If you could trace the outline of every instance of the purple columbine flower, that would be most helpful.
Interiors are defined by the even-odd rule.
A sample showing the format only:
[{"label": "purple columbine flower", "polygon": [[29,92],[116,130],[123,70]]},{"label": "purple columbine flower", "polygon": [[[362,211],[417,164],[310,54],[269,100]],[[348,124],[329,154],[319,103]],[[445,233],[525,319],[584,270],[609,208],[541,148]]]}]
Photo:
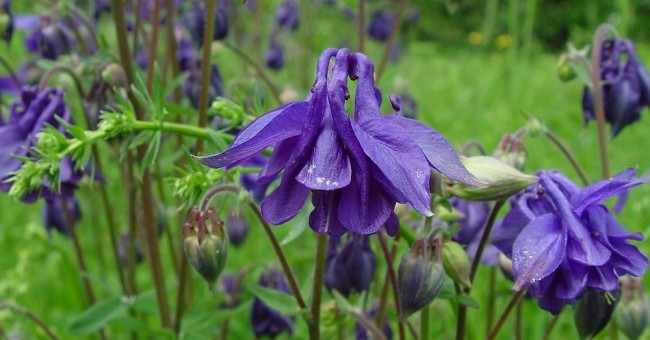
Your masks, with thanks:
[{"label": "purple columbine flower", "polygon": [[378,41],[382,42],[386,41],[389,37],[392,30],[393,23],[395,19],[394,15],[382,9],[373,12],[372,16],[369,23],[368,29],[368,33],[371,38]]},{"label": "purple columbine flower", "polygon": [[[190,100],[191,106],[198,109],[201,90],[201,71],[202,63],[200,59],[197,59],[192,67],[187,71],[188,75],[183,84],[183,94]],[[209,81],[208,98],[208,103],[214,101],[217,97],[224,96],[224,88],[223,79],[217,65],[213,63],[211,66]]]},{"label": "purple columbine flower", "polygon": [[[466,247],[466,251],[470,259],[474,258],[483,233],[484,227],[489,214],[489,205],[485,202],[474,201],[474,202],[467,201],[457,198],[450,199],[454,208],[464,215],[458,222],[460,226],[460,230],[453,236],[453,240]],[[486,244],[481,259],[481,263],[488,265],[496,265],[498,260],[498,254],[499,250],[492,244]]]},{"label": "purple columbine flower", "polygon": [[[63,127],[55,117],[60,117],[63,121],[71,122],[71,115],[63,100],[63,91],[52,88],[47,88],[40,90],[36,87],[24,87],[19,100],[10,104],[9,108],[10,113],[8,122],[0,122],[0,190],[7,191],[11,188],[11,183],[6,182],[13,172],[21,167],[22,161],[16,157],[28,157],[30,148],[34,145],[37,134],[42,131],[47,123],[63,131]],[[60,163],[60,178],[62,191],[73,188],[83,175],[79,172],[74,170],[74,164],[67,158]],[[39,193],[33,193],[25,196],[24,201],[32,201],[37,198]],[[54,194],[49,191],[49,184],[44,182],[45,195]]]},{"label": "purple columbine flower", "polygon": [[635,178],[636,170],[631,168],[610,179],[599,181],[581,189],[557,171],[542,171],[538,173],[539,180],[512,200],[512,208],[503,221],[501,228],[520,231],[512,243],[505,238],[494,242],[506,255],[512,259],[516,290],[527,289],[530,295],[536,298],[542,308],[557,315],[565,305],[574,303],[588,289],[603,291],[612,291],[618,288],[618,278],[623,275],[642,276],[648,265],[648,260],[635,246],[628,244],[628,240],[643,240],[641,233],[630,233],[614,219],[607,207],[599,202],[648,181],[649,177]]},{"label": "purple columbine flower", "polygon": [[72,220],[71,222],[75,223],[79,221],[81,217],[81,212],[78,201],[72,193],[67,194],[51,195],[45,199],[45,203],[42,208],[43,222],[48,233],[55,230],[69,237],[69,228],[68,223],[63,206],[64,201],[67,206],[68,211]]},{"label": "purple columbine flower", "polygon": [[297,3],[293,0],[285,0],[277,9],[275,15],[276,21],[279,27],[292,31],[296,30],[299,25],[299,13]]},{"label": "purple columbine flower", "polygon": [[[601,48],[600,61],[603,101],[606,121],[611,125],[613,137],[617,135],[624,127],[635,122],[640,119],[640,114],[644,106],[650,106],[650,78],[643,64],[637,59],[634,47],[631,41],[626,39],[610,39],[603,42]],[[589,87],[585,87],[582,100],[582,104],[585,120],[588,121],[596,119],[592,91]]]},{"label": "purple columbine flower", "polygon": [[[432,167],[452,179],[474,186],[483,185],[464,168],[448,141],[436,131],[421,123],[397,114],[383,117],[380,112],[381,92],[376,88],[373,76],[374,66],[366,56],[360,53],[352,54],[346,49],[327,49],[321,56],[317,67],[316,80],[308,97],[304,100],[283,105],[259,117],[238,134],[229,149],[222,153],[198,158],[203,164],[215,168],[231,168],[244,162],[270,146],[275,146],[268,163],[259,174],[258,183],[267,183],[278,177],[283,169],[281,184],[263,200],[261,205],[263,217],[272,224],[281,224],[290,220],[299,212],[311,191],[314,208],[309,219],[310,226],[317,232],[340,236],[347,231],[365,235],[375,233],[384,225],[389,234],[397,234],[398,220],[393,212],[396,202],[407,203],[423,215],[430,216],[429,176]],[[355,113],[353,120],[344,107],[348,97],[347,78],[358,80],[354,106]],[[328,75],[330,59],[337,55],[332,74]]]},{"label": "purple columbine flower", "polygon": [[[240,176],[240,185],[245,189],[250,192],[253,199],[256,203],[260,204],[266,196],[267,189],[271,183],[270,181],[258,181],[259,175],[254,173],[248,173]],[[252,158],[243,164],[241,166],[261,167],[265,167],[268,163],[269,159],[261,155],[257,155]]]},{"label": "purple columbine flower", "polygon": [[265,57],[266,64],[270,69],[278,70],[282,68],[284,64],[284,48],[276,36],[271,36],[269,48],[266,53],[266,59]]},{"label": "purple columbine flower", "polygon": [[[189,32],[193,42],[196,46],[201,47],[203,44],[205,26],[206,20],[206,11],[205,7],[201,5],[201,2],[195,1],[191,7],[183,13],[181,20],[182,23]],[[228,14],[226,2],[220,1],[216,8],[214,28],[213,31],[213,40],[223,40],[227,36],[229,28],[228,25]]]},{"label": "purple columbine flower", "polygon": [[[126,268],[128,265],[129,258],[128,250],[130,242],[130,238],[128,233],[123,233],[121,237],[118,241],[116,246],[119,262],[121,267]],[[134,264],[140,264],[144,259],[139,241],[136,237],[134,244]]]},{"label": "purple columbine flower", "polygon": [[38,53],[45,59],[55,60],[62,55],[67,54],[71,52],[75,44],[72,34],[68,28],[60,22],[54,20],[48,16],[43,16],[38,27],[27,37],[25,41],[27,48],[30,53]]},{"label": "purple columbine flower", "polygon": [[220,307],[227,309],[232,309],[236,307],[239,303],[240,288],[242,279],[243,273],[239,273],[237,274],[225,274],[221,275],[220,281],[220,285],[223,293],[223,297],[224,301],[221,303]]},{"label": "purple columbine flower", "polygon": [[369,289],[376,267],[376,257],[370,246],[369,237],[352,233],[341,248],[338,237],[329,237],[327,255],[325,264],[324,285],[329,290],[335,290],[347,297],[354,292],[363,292]]},{"label": "purple columbine flower", "polygon": [[14,18],[10,2],[9,0],[0,0],[0,37],[8,43],[10,42],[13,35],[14,27]]},{"label": "purple columbine flower", "polygon": [[245,218],[246,217],[233,213],[228,213],[228,219],[226,225],[226,229],[230,242],[235,246],[240,246],[245,240],[249,230],[248,223]]},{"label": "purple columbine flower", "polygon": [[[273,309],[256,297],[253,302],[251,313],[251,321],[254,333],[257,337],[266,336],[273,338],[283,332],[293,333],[294,321],[292,317],[284,315]],[[287,284],[283,273],[275,270],[272,270],[261,276],[259,283],[261,286],[273,289],[289,294],[290,290]]]},{"label": "purple columbine flower", "polygon": [[99,19],[103,13],[109,13],[111,9],[111,5],[110,0],[95,0],[94,3],[93,15],[95,20],[99,20]]}]

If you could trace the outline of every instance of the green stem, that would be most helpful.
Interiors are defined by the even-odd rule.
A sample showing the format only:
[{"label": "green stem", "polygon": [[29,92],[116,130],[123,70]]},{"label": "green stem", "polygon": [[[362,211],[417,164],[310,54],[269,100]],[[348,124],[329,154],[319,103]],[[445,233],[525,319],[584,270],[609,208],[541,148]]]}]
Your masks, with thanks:
[{"label": "green stem", "polygon": [[585,186],[589,185],[590,182],[584,170],[577,159],[572,153],[566,145],[552,132],[545,128],[544,134],[553,144],[557,146],[570,163],[575,170],[578,175]]},{"label": "green stem", "polygon": [[[385,320],[385,314],[388,297],[389,280],[389,276],[385,275],[383,283],[380,301],[377,314],[376,324],[379,329],[383,329],[383,325]],[[393,244],[391,250],[391,258],[395,258],[397,251],[397,239]],[[400,237],[401,233],[396,237]]]},{"label": "green stem", "polygon": [[154,6],[149,19],[152,25],[152,30],[151,37],[149,42],[147,67],[146,74],[146,86],[148,91],[151,92],[153,85],[153,79],[154,65],[156,58],[157,46],[159,30],[160,22],[159,18],[160,14],[160,0],[154,0]]},{"label": "green stem", "polygon": [[487,311],[486,314],[486,334],[488,334],[492,326],[494,316],[496,287],[496,269],[493,265],[492,267],[490,267],[488,283],[488,300],[486,306]]},{"label": "green stem", "polygon": [[359,0],[359,10],[358,17],[359,15],[358,26],[359,51],[360,53],[364,53],[365,45],[365,12],[366,14],[365,5],[365,0]]},{"label": "green stem", "polygon": [[605,127],[605,116],[602,89],[600,82],[601,75],[600,60],[601,48],[606,32],[612,28],[609,24],[602,24],[597,30],[594,37],[592,45],[592,63],[590,71],[590,75],[592,87],[594,94],[594,105],[598,130],[598,135],[600,151],[601,168],[603,178],[610,178],[607,148],[607,141]]},{"label": "green stem", "polygon": [[[203,44],[202,49],[201,90],[199,100],[199,113],[198,126],[202,128],[206,126],[207,122],[207,111],[209,91],[209,79],[211,71],[211,53],[212,41],[214,33],[214,29],[216,6],[216,0],[206,0],[206,22],[204,28]],[[195,149],[198,154],[203,150],[203,139],[197,139]]]},{"label": "green stem", "polygon": [[401,0],[395,19],[394,19],[392,28],[388,39],[384,51],[377,73],[376,81],[379,82],[384,72],[386,66],[393,46],[398,34],[398,32],[402,22],[405,10],[409,1],[410,0]]},{"label": "green stem", "polygon": [[309,329],[310,329],[310,340],[316,340],[320,339],[320,309],[322,293],[324,270],[327,242],[327,234],[318,234],[318,242],[316,256],[316,262],[314,270],[314,277],[312,289],[311,320]]},{"label": "green stem", "polygon": [[248,64],[254,68],[257,73],[267,85],[277,103],[281,103],[280,92],[278,87],[271,79],[263,69],[256,63],[252,57],[247,54],[242,50],[236,46],[227,44],[224,45],[229,48]]},{"label": "green stem", "polygon": [[428,305],[421,310],[420,315],[421,313],[420,334],[420,338],[421,340],[425,340],[429,339],[430,334],[429,327],[429,318],[430,306]]},{"label": "green stem", "polygon": [[515,317],[515,339],[518,340],[522,340],[522,333],[523,311],[523,300],[520,299],[516,306]]},{"label": "green stem", "polygon": [[39,89],[42,89],[46,87],[48,82],[52,76],[59,72],[67,73],[73,80],[76,88],[79,94],[84,98],[86,97],[86,93],[77,74],[70,67],[62,65],[55,65],[46,72],[41,79],[38,85]]},{"label": "green stem", "polygon": [[513,308],[516,306],[520,299],[525,293],[525,288],[515,293],[506,307],[506,308],[501,315],[493,329],[492,329],[488,335],[487,340],[490,340],[494,339],[502,327]]},{"label": "green stem", "polygon": [[546,328],[543,335],[542,340],[546,340],[549,339],[553,329],[558,322],[560,317],[560,314],[559,314],[555,316],[554,317],[551,322]]},{"label": "green stem", "polygon": [[384,232],[379,232],[378,237],[381,248],[385,258],[388,270],[388,274],[391,284],[393,288],[396,312],[398,317],[398,326],[399,336],[400,340],[404,340],[406,338],[405,335],[404,320],[402,314],[401,305],[399,295],[399,289],[397,281],[397,277],[394,266],[392,254],[389,251],[386,242],[386,237]]},{"label": "green stem", "polygon": [[0,310],[7,309],[23,315],[27,317],[37,325],[50,339],[54,340],[58,340],[58,338],[51,330],[46,324],[43,320],[27,309],[21,306],[15,304],[11,302],[4,302],[0,304]]},{"label": "green stem", "polygon": [[355,310],[346,310],[351,315],[367,330],[372,334],[374,339],[379,340],[387,340],[386,336],[383,333],[380,328],[377,327],[372,321],[367,318],[361,313]]}]

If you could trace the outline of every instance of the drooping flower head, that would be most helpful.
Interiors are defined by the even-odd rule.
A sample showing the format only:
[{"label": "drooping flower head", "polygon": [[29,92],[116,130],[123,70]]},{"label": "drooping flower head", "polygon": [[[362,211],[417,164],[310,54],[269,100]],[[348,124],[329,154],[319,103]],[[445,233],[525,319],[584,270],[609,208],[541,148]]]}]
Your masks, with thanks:
[{"label": "drooping flower head", "polygon": [[[611,126],[612,135],[616,136],[624,127],[635,122],[640,119],[640,114],[644,106],[650,105],[650,78],[644,66],[638,59],[632,41],[625,39],[610,39],[604,41],[601,46],[600,61],[602,88],[602,94],[604,107],[605,119]],[[592,88],[585,87],[582,100],[582,104],[585,120],[588,121],[596,119]]]},{"label": "drooping flower head", "polygon": [[[284,315],[268,306],[258,298],[254,298],[251,313],[251,321],[254,333],[259,337],[266,336],[273,338],[283,332],[293,333],[294,321],[292,317]],[[277,290],[289,294],[290,290],[287,284],[283,273],[275,270],[272,270],[262,275],[259,282],[260,286]]]},{"label": "drooping flower head", "polygon": [[628,169],[612,178],[594,183],[584,188],[579,188],[558,171],[542,171],[538,173],[539,180],[512,200],[512,210],[505,216],[501,229],[511,229],[519,233],[509,233],[512,237],[492,241],[512,260],[516,290],[528,289],[529,294],[536,298],[542,308],[557,315],[564,305],[574,303],[588,289],[609,292],[618,288],[619,277],[623,275],[642,276],[648,265],[648,260],[635,246],[628,244],[628,240],[643,240],[640,233],[630,233],[616,221],[601,201],[647,181],[649,177],[635,178],[635,169]]},{"label": "drooping flower head", "polygon": [[[48,233],[54,230],[58,231],[64,235],[69,236],[69,222],[73,224],[79,221],[81,217],[81,212],[78,201],[72,193],[68,194],[58,195],[51,196],[45,199],[45,203],[42,208],[43,222]],[[68,212],[64,211],[64,202],[67,206]],[[69,212],[71,221],[66,216]]]},{"label": "drooping flower head", "polygon": [[[432,167],[449,178],[474,186],[482,185],[463,166],[448,141],[439,133],[423,124],[397,114],[382,116],[380,112],[381,93],[375,86],[372,63],[363,53],[350,54],[347,49],[328,49],[321,56],[318,63],[315,82],[308,97],[303,101],[285,104],[259,117],[238,134],[229,149],[219,154],[198,158],[203,164],[215,168],[231,168],[244,162],[270,146],[275,146],[272,155],[258,177],[257,183],[267,183],[278,177],[282,171],[280,185],[262,201],[262,214],[271,224],[281,224],[292,219],[299,212],[311,191],[314,208],[309,219],[310,225],[316,232],[339,236],[348,231],[365,235],[375,233],[384,225],[389,234],[396,234],[399,224],[393,210],[396,203],[408,203],[423,215],[431,216],[430,205],[429,178]],[[349,99],[348,78],[358,81],[355,98],[353,119],[346,110],[345,101]],[[329,75],[330,59],[335,56],[333,71]]]},{"label": "drooping flower head", "polygon": [[[48,123],[63,132],[63,128],[56,117],[58,117],[64,121],[71,122],[71,115],[63,100],[63,91],[52,88],[47,88],[40,90],[36,87],[24,87],[19,100],[10,104],[9,108],[10,114],[8,123],[0,122],[0,189],[7,192],[11,187],[11,183],[6,182],[12,173],[21,167],[22,161],[17,157],[28,157],[30,153],[29,149],[35,144],[37,134],[43,130]],[[59,171],[62,191],[74,188],[83,175],[79,172],[74,170],[74,165],[68,157],[61,161]],[[44,182],[44,190],[43,194],[48,195],[56,193],[50,191],[50,183]],[[38,197],[40,193],[30,193],[23,200],[32,201]]]},{"label": "drooping flower head", "polygon": [[27,48],[30,53],[38,53],[42,57],[46,59],[54,60],[63,55],[70,53],[74,49],[75,41],[71,32],[64,24],[48,16],[43,16],[38,27],[27,37],[25,41]]},{"label": "drooping flower head", "polygon": [[325,272],[324,279],[325,287],[329,290],[336,290],[344,296],[348,296],[353,292],[360,292],[367,291],[370,287],[376,266],[376,257],[370,246],[369,240],[367,236],[351,234],[342,246],[339,245],[339,238],[330,236],[325,265]]},{"label": "drooping flower head", "polygon": [[299,23],[299,16],[298,7],[295,0],[285,0],[277,9],[275,15],[278,26],[285,29],[292,31],[297,30]]},{"label": "drooping flower head", "polygon": [[[191,106],[198,109],[201,90],[201,70],[202,64],[201,60],[196,60],[193,66],[187,70],[188,75],[183,84],[183,94],[190,100]],[[213,63],[210,69],[208,96],[208,103],[212,102],[218,97],[224,95],[224,88],[223,79],[217,65]]]},{"label": "drooping flower head", "polygon": [[[183,14],[181,18],[181,22],[189,32],[193,41],[196,46],[201,47],[203,44],[206,20],[206,8],[201,4],[202,2],[195,1],[193,5],[187,10]],[[228,15],[226,2],[220,0],[216,9],[213,33],[213,40],[222,40],[228,35]]]},{"label": "drooping flower head", "polygon": [[282,68],[284,64],[284,48],[276,35],[272,35],[270,41],[269,48],[266,53],[266,64],[270,69],[278,70]]},{"label": "drooping flower head", "polygon": [[386,41],[389,37],[392,30],[393,23],[395,19],[394,15],[382,9],[373,12],[372,16],[369,23],[368,30],[368,35],[373,39],[382,42]]}]

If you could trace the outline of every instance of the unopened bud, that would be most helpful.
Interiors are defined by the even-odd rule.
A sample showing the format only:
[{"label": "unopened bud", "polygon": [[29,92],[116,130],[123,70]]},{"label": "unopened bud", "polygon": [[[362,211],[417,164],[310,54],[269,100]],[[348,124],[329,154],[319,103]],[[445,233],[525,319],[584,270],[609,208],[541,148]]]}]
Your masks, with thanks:
[{"label": "unopened bud", "polygon": [[457,283],[468,288],[471,288],[470,275],[470,271],[471,265],[466,252],[460,244],[452,241],[448,241],[443,243],[442,252],[442,260],[445,273]]},{"label": "unopened bud", "polygon": [[124,69],[120,64],[116,63],[110,63],[102,70],[101,74],[102,80],[103,80],[110,85],[116,87],[125,87],[127,83],[126,75]]},{"label": "unopened bud", "polygon": [[563,53],[560,57],[556,65],[556,70],[558,77],[561,81],[566,82],[570,81],[576,78],[576,74],[572,66],[568,53]]},{"label": "unopened bud", "polygon": [[581,339],[592,338],[602,331],[610,320],[612,316],[621,293],[620,289],[610,292],[601,291],[592,289],[588,289],[579,299],[574,306],[574,319],[577,330]]},{"label": "unopened bud", "polygon": [[614,320],[620,330],[630,339],[634,340],[640,338],[648,324],[650,311],[650,304],[643,290],[643,286],[639,279],[630,277],[621,280],[622,290],[621,300],[615,312]]},{"label": "unopened bud", "polygon": [[[217,216],[214,210],[210,209],[203,211],[193,208],[187,222],[183,225],[184,241],[184,251],[190,263],[208,283],[211,290],[224,267],[227,256],[227,238],[223,227],[223,223]],[[210,225],[210,229],[205,224],[209,219]]]},{"label": "unopened bud", "polygon": [[411,251],[405,254],[401,259],[398,270],[398,282],[400,302],[402,314],[400,318],[404,320],[410,315],[426,306],[432,302],[439,292],[444,281],[445,274],[442,266],[440,262],[439,247],[435,248],[430,246],[430,241],[426,240],[418,240]]},{"label": "unopened bud", "polygon": [[524,169],[527,157],[527,153],[522,137],[516,134],[505,134],[502,138],[493,154],[494,157],[511,166],[521,171]]},{"label": "unopened bud", "polygon": [[503,200],[513,195],[531,185],[537,178],[534,176],[523,173],[511,166],[493,157],[485,156],[474,156],[461,159],[463,164],[480,182],[486,183],[490,186],[483,188],[475,188],[459,183],[448,181],[443,184],[443,189],[445,193],[470,201],[480,201]]},{"label": "unopened bud", "polygon": [[231,243],[236,247],[241,245],[245,240],[249,230],[248,223],[243,216],[239,216],[235,214],[230,214],[228,217],[227,229],[228,237]]},{"label": "unopened bud", "polygon": [[210,113],[219,117],[221,117],[229,121],[232,126],[237,126],[243,119],[244,115],[244,111],[242,106],[226,98],[222,97],[218,97],[212,104],[210,109]]}]

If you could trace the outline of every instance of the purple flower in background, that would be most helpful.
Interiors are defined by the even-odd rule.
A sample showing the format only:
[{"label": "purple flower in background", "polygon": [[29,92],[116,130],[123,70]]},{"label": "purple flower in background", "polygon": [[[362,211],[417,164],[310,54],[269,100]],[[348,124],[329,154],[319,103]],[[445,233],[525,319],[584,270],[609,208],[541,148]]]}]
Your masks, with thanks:
[{"label": "purple flower in background", "polygon": [[[201,47],[203,44],[205,24],[206,22],[206,11],[205,7],[201,5],[201,2],[194,2],[194,4],[182,14],[181,21],[183,25],[188,31],[195,45]],[[213,34],[213,40],[222,40],[228,35],[228,14],[226,2],[220,1],[216,8],[214,29]]]},{"label": "purple flower in background", "polygon": [[394,114],[398,114],[413,119],[417,119],[417,116],[419,108],[417,103],[411,95],[407,93],[400,94],[402,95],[391,94],[389,97],[391,105],[394,110]]},{"label": "purple flower in background", "polygon": [[14,18],[10,2],[9,0],[0,0],[0,37],[8,43],[10,42],[13,35],[14,27]]},{"label": "purple flower in background", "polygon": [[277,9],[275,15],[276,21],[279,27],[293,31],[297,29],[299,25],[299,13],[297,3],[293,0],[285,0]]},{"label": "purple flower in background", "polygon": [[284,64],[284,48],[276,36],[271,36],[269,48],[266,53],[266,59],[265,57],[266,64],[270,69],[278,70],[282,68]]},{"label": "purple flower in background", "polygon": [[395,19],[394,15],[384,10],[379,9],[373,12],[372,16],[369,23],[368,29],[368,33],[371,38],[378,41],[382,42],[386,41],[389,37],[392,30],[393,23]]},{"label": "purple flower in background", "polygon": [[[396,202],[407,203],[423,215],[430,215],[429,175],[432,167],[454,180],[473,186],[483,185],[464,168],[448,141],[441,134],[421,123],[398,115],[382,116],[380,112],[381,92],[375,87],[372,62],[363,54],[350,54],[347,49],[328,49],[321,56],[318,63],[315,82],[309,96],[303,101],[285,104],[259,117],[238,134],[229,149],[222,153],[197,159],[206,165],[215,168],[230,168],[242,163],[271,146],[275,147],[267,165],[261,171],[257,182],[264,183],[275,179],[283,169],[281,184],[262,201],[262,214],[271,224],[281,224],[292,219],[300,211],[311,191],[314,208],[309,219],[310,225],[316,232],[339,236],[348,231],[366,235],[377,232],[383,225],[391,236],[397,232],[399,222],[393,211]],[[355,98],[353,120],[346,111],[345,102],[349,97],[347,86],[347,77],[358,81]],[[331,77],[327,75],[331,58],[337,56]]]},{"label": "purple flower in background", "polygon": [[[369,340],[374,339],[372,333],[367,330],[361,323],[357,322],[355,326],[355,340]],[[386,338],[390,340],[393,339],[393,333],[387,316],[386,315],[383,325],[382,332]],[[374,320],[377,318],[378,310],[378,305],[376,302],[369,310],[365,312],[366,317],[370,320]]]},{"label": "purple flower in background", "polygon": [[327,255],[325,264],[324,285],[329,290],[335,290],[347,297],[354,292],[363,292],[369,289],[376,267],[376,258],[374,253],[370,247],[369,238],[365,236],[351,233],[349,237],[345,242],[341,248],[338,237],[329,237]]},{"label": "purple flower in background", "polygon": [[[265,197],[266,196],[266,192],[271,182],[271,180],[258,181],[259,175],[254,173],[249,173],[247,174],[242,174],[240,177],[240,185],[245,189],[250,192],[251,196],[256,203],[260,204]],[[261,167],[265,167],[268,163],[268,158],[260,155],[257,155],[246,162],[241,166]]]},{"label": "purple flower in background", "polygon": [[51,18],[47,16],[43,16],[38,27],[27,37],[25,41],[27,49],[30,53],[38,53],[45,59],[55,60],[62,55],[67,54],[71,52],[75,44],[72,33],[66,26],[59,22],[55,21]]},{"label": "purple flower in background", "polygon": [[239,303],[239,299],[240,287],[243,273],[237,274],[223,274],[220,279],[221,286],[223,293],[224,300],[221,305],[222,308],[231,309],[236,307]]},{"label": "purple flower in background", "polygon": [[69,237],[69,230],[68,223],[65,213],[63,203],[65,203],[73,223],[78,222],[81,217],[81,213],[78,201],[72,193],[67,194],[55,195],[46,198],[42,210],[43,222],[48,233],[55,230]]},{"label": "purple flower in background", "polygon": [[111,9],[111,5],[110,0],[94,0],[94,4],[93,15],[95,20],[99,19],[103,13],[109,13]]},{"label": "purple flower in background", "polygon": [[[59,117],[65,121],[71,122],[71,116],[63,100],[63,91],[51,88],[47,88],[40,90],[36,87],[24,87],[19,100],[10,104],[9,108],[10,113],[8,122],[0,122],[0,190],[7,191],[11,188],[11,183],[6,182],[13,172],[21,167],[22,161],[16,157],[28,157],[30,147],[32,147],[36,139],[36,135],[48,124],[63,130],[62,126],[55,117]],[[83,174],[74,170],[72,162],[66,158],[60,164],[60,173],[61,189],[73,188],[80,179]],[[34,193],[23,198],[27,201],[32,201],[38,197],[38,193]],[[49,183],[44,183],[45,195],[49,195]]]},{"label": "purple flower in background", "polygon": [[[483,233],[484,227],[489,214],[490,207],[486,202],[472,201],[467,201],[457,198],[452,198],[450,201],[454,208],[463,214],[463,218],[459,220],[460,230],[453,236],[453,240],[466,247],[466,251],[470,259],[474,258]],[[485,247],[482,255],[481,262],[487,265],[493,265],[497,264],[497,258],[499,250],[493,245],[488,243]]]},{"label": "purple flower in background", "polygon": [[[128,265],[128,257],[129,255],[127,251],[130,243],[129,233],[123,233],[121,237],[117,243],[117,252],[120,265],[125,269]],[[144,259],[139,241],[136,237],[134,245],[134,253],[135,259],[134,257],[135,264],[141,263]]]},{"label": "purple flower in background", "polygon": [[230,213],[226,224],[226,228],[229,241],[235,246],[240,246],[245,240],[249,230],[248,223],[244,217],[234,213]]},{"label": "purple flower in background", "polygon": [[516,238],[492,240],[506,255],[512,259],[516,290],[527,289],[530,295],[536,298],[542,308],[557,315],[564,305],[573,303],[588,289],[611,291],[618,288],[618,278],[623,275],[642,276],[648,265],[648,259],[634,246],[628,244],[628,240],[642,240],[643,236],[638,233],[630,233],[614,219],[607,207],[598,202],[648,181],[649,177],[635,178],[636,169],[628,169],[610,179],[599,181],[581,189],[557,171],[542,171],[538,173],[539,180],[512,200],[512,209],[503,220],[502,229],[519,232]]},{"label": "purple flower in background", "polygon": [[[293,331],[294,321],[292,317],[284,315],[273,309],[256,297],[253,302],[251,313],[251,321],[254,333],[257,337],[266,336],[273,338],[283,332],[292,333]],[[272,270],[262,275],[259,282],[260,286],[277,290],[289,294],[290,290],[287,284],[283,273],[275,270]]]},{"label": "purple flower in background", "polygon": [[[631,41],[626,39],[612,39],[603,41],[601,49],[600,61],[603,101],[606,121],[611,125],[613,137],[617,135],[624,127],[635,122],[640,119],[640,114],[644,106],[650,105],[650,79],[644,65],[637,59],[634,47]],[[594,105],[593,93],[589,87],[585,87],[582,100],[582,104],[585,120],[588,121],[596,119]]]},{"label": "purple flower in background", "polygon": [[[190,100],[191,106],[198,109],[201,90],[201,70],[202,64],[201,60],[197,59],[192,67],[187,71],[188,75],[183,84],[183,94]],[[224,96],[224,88],[223,79],[216,64],[212,64],[211,67],[209,80],[208,99],[208,103],[214,101],[217,97]]]}]

